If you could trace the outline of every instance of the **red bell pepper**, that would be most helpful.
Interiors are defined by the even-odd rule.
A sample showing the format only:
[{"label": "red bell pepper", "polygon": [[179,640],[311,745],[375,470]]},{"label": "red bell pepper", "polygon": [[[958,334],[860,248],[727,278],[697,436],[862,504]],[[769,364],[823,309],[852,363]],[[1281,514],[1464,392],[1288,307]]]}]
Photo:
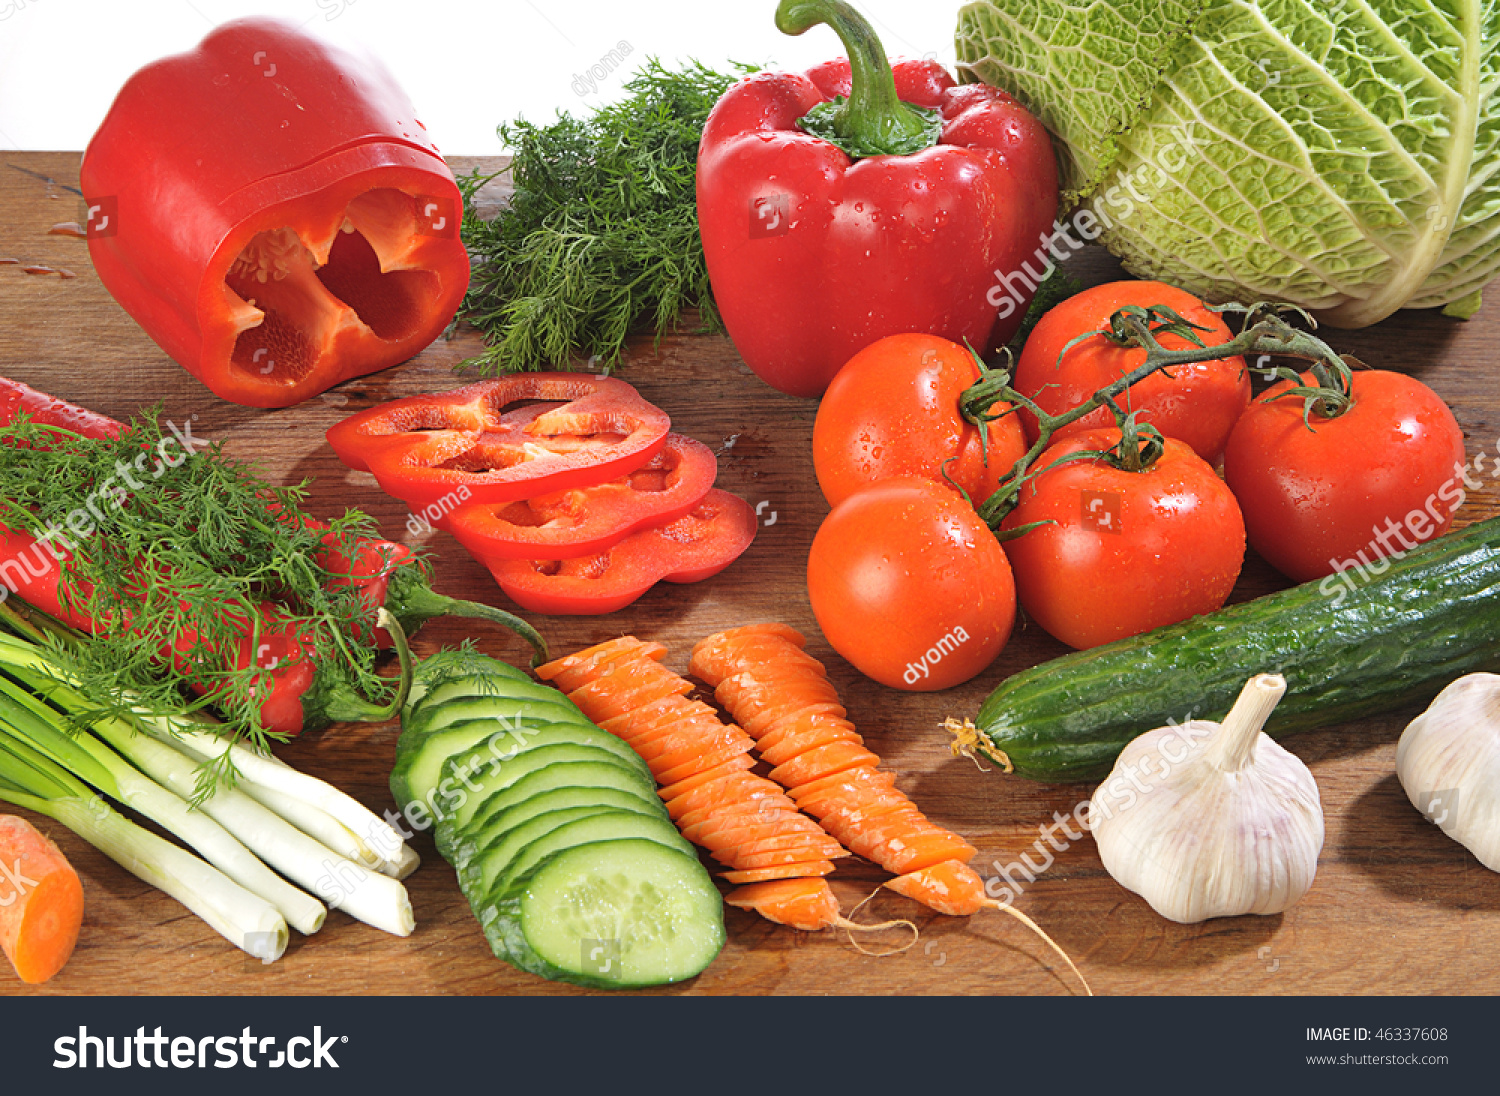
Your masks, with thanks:
[{"label": "red bell pepper", "polygon": [[[232,668],[265,667],[263,678],[255,687],[268,689],[260,708],[262,728],[272,733],[290,735],[335,721],[385,721],[393,715],[318,672],[306,638],[276,623],[286,618],[281,607],[268,603],[258,607],[262,619],[273,626],[257,633],[248,620],[236,619],[242,637],[219,658]],[[528,623],[502,609],[441,595],[430,588],[424,563],[404,544],[362,537],[349,544],[331,530],[324,534],[316,563],[329,574],[329,586],[358,586],[361,604],[369,611],[369,620],[355,624],[358,630],[370,627],[379,608],[387,608],[405,633],[413,633],[434,616],[450,615],[490,620],[518,633],[534,648],[534,665],[547,660],[546,643]],[[96,623],[76,607],[76,595],[89,596],[86,588],[69,597],[65,592],[66,548],[0,525],[0,603],[13,593],[29,604],[84,632],[93,632]],[[41,393],[21,383],[0,377],[0,426],[9,425],[22,410],[34,421],[88,438],[116,438],[125,427],[117,421]],[[173,666],[203,692],[214,688],[199,665],[201,653],[196,635],[179,633],[170,655]],[[273,502],[267,508],[282,520],[302,522],[315,531],[328,527],[310,516],[286,514]],[[392,641],[382,628],[365,635],[385,647]]]},{"label": "red bell pepper", "polygon": [[488,566],[503,560],[552,560],[599,554],[638,530],[673,522],[698,506],[712,487],[718,470],[713,452],[694,439],[668,433],[664,448],[642,467],[621,478],[595,486],[574,488],[512,503],[466,504],[434,523],[452,534],[476,559]]},{"label": "red bell pepper", "polygon": [[635,601],[657,582],[693,583],[716,575],[741,555],[753,540],[759,521],[748,503],[724,491],[713,488],[693,511],[671,523],[635,532],[599,554],[560,560],[497,560],[488,565],[495,580],[512,600],[526,610],[555,615],[593,615],[613,612]]},{"label": "red bell pepper", "polygon": [[[666,414],[640,397],[630,385],[612,378],[574,373],[534,373],[483,381],[444,393],[411,397],[386,403],[347,418],[328,430],[327,439],[346,466],[373,473],[384,492],[422,509],[432,522],[464,503],[501,503],[598,483],[630,473],[649,461],[663,446],[671,422]],[[506,412],[517,401],[552,401],[550,406],[533,405]]]},{"label": "red bell pepper", "polygon": [[782,0],[776,16],[779,29],[795,35],[826,21],[842,38],[850,59],[822,65],[805,74],[758,72],[730,88],[708,116],[700,146],[697,175],[698,215],[713,292],[728,332],[746,363],[766,382],[789,395],[818,396],[853,354],[884,336],[907,332],[934,334],[986,352],[1014,335],[1025,309],[994,290],[1049,237],[1057,206],[1057,169],[1049,136],[1038,120],[1004,92],[979,85],[959,87],[937,63],[916,60],[891,67],[872,27],[842,0]]},{"label": "red bell pepper", "polygon": [[300,402],[346,379],[374,372],[411,357],[433,340],[451,320],[468,285],[469,262],[457,230],[463,205],[453,177],[406,98],[383,67],[309,38],[289,23],[260,18],[224,23],[195,49],[151,63],[128,79],[84,154],[80,183],[90,211],[87,233],[91,258],[103,284],[164,351],[225,400],[276,408]]}]

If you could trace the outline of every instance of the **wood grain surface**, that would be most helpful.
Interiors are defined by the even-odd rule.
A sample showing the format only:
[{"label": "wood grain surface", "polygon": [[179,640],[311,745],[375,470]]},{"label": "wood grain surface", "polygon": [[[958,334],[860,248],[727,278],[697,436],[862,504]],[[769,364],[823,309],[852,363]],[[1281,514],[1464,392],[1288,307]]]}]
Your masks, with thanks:
[{"label": "wood grain surface", "polygon": [[[1411,711],[1285,740],[1316,774],[1327,818],[1327,835],[1314,890],[1283,916],[1222,919],[1187,927],[1167,922],[1109,878],[1087,836],[1061,852],[1016,903],[1068,950],[1099,994],[1492,994],[1500,992],[1500,879],[1413,810],[1394,776],[1394,744]],[[964,686],[936,694],[903,693],[872,684],[827,648],[807,606],[803,565],[825,507],[812,473],[809,438],[817,404],[780,395],[754,378],[725,337],[696,334],[689,319],[678,336],[634,339],[621,376],[673,416],[674,429],[700,439],[720,454],[719,486],[766,507],[758,540],[729,571],[696,586],[661,585],[623,612],[600,618],[532,618],[558,654],[628,632],[669,646],[668,665],[684,673],[693,642],[722,627],[775,618],[799,628],[828,669],[862,735],[901,775],[899,783],[934,820],[967,836],[981,851],[974,864],[986,877],[1030,848],[1057,812],[1070,813],[1092,786],[1048,786],[985,771],[949,753],[943,718],[970,716],[990,689],[1009,674],[1065,652],[1058,643],[1024,623],[991,669]],[[221,402],[166,356],[113,301],[94,275],[83,240],[47,234],[54,223],[84,220],[77,188],[78,153],[9,153],[0,158],[0,257],[67,269],[77,277],[25,273],[19,265],[0,265],[0,374],[112,416],[127,417],[152,403],[260,466],[273,481],[311,480],[310,511],[324,515],[359,506],[377,516],[386,535],[411,542],[404,507],[337,461],[322,434],[341,417],[389,399],[455,387],[455,367],[481,345],[466,327],[404,365],[351,382],[295,408],[264,411]],[[64,972],[44,987],[29,988],[0,968],[0,994],[548,994],[581,992],[522,974],[492,957],[450,870],[424,835],[414,841],[425,862],[408,884],[419,927],[409,939],[394,938],[334,912],[321,933],[294,943],[273,966],[250,961],[188,912],[46,819],[33,819],[56,838],[84,878],[88,905],[78,950]],[[866,907],[865,917],[910,917],[922,930],[916,947],[883,959],[862,954],[836,933],[804,934],[726,908],[729,943],[705,974],[684,985],[650,992],[698,994],[1065,994],[1078,988],[1047,948],[1012,920],[990,910],[968,920],[939,917],[887,892]],[[1336,348],[1377,367],[1406,369],[1432,386],[1453,406],[1472,454],[1500,445],[1500,307],[1493,303],[1467,324],[1429,313],[1405,313],[1360,332],[1324,332]],[[334,727],[284,748],[287,761],[338,785],[378,811],[394,806],[386,784],[399,728],[394,725]],[[421,538],[436,552],[436,589],[507,606],[489,576],[446,533]],[[524,665],[521,644],[490,626],[438,620],[420,632],[419,655],[471,636],[490,653]],[[831,880],[847,911],[886,877],[871,865],[846,861]],[[1285,584],[1252,554],[1232,599],[1241,601]],[[1113,259],[1093,248],[1068,266],[1089,283],[1119,276]],[[1471,496],[1461,517],[1470,521],[1500,511],[1493,483]]]}]

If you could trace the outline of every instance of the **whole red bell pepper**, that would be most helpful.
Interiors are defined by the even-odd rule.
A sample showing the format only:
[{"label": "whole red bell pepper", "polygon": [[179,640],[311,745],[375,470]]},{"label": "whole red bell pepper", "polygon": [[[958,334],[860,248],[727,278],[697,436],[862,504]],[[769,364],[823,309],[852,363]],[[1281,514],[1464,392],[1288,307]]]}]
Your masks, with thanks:
[{"label": "whole red bell pepper", "polygon": [[325,45],[281,21],[259,18],[224,23],[195,49],[150,63],[127,80],[85,152],[81,170],[90,256],[103,284],[162,349],[225,400],[275,408],[299,402],[347,379],[388,367],[418,353],[448,325],[467,287],[470,264],[458,234],[462,203],[454,179],[409,102],[382,66]]},{"label": "whole red bell pepper", "polygon": [[745,362],[766,382],[788,394],[817,397],[855,352],[891,333],[920,332],[969,343],[983,353],[1011,338],[1026,308],[994,292],[1048,237],[1057,209],[1057,170],[1050,139],[1039,121],[1003,91],[978,85],[960,86],[935,62],[911,61],[891,67],[872,27],[843,0],[782,0],[776,14],[778,28],[792,35],[826,22],[841,36],[850,59],[828,63],[803,74],[762,72],[732,86],[711,111],[701,139],[697,175],[697,210],[713,293],[727,329]]}]

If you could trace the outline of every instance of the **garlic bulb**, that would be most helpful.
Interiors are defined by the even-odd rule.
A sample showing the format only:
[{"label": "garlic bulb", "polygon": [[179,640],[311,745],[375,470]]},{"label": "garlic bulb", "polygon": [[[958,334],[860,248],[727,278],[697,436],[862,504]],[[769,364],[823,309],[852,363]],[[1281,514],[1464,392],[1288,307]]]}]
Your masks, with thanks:
[{"label": "garlic bulb", "polygon": [[1500,675],[1473,672],[1450,683],[1432,702],[1428,709],[1409,724],[1398,742],[1396,762],[1397,776],[1410,801],[1443,831],[1470,850],[1484,866],[1500,872]]},{"label": "garlic bulb", "polygon": [[1093,794],[1088,819],[1106,869],[1117,882],[1141,896],[1162,916],[1180,923],[1196,923],[1212,917],[1279,913],[1290,907],[1311,888],[1324,838],[1324,821],[1316,784],[1307,766],[1260,730],[1287,688],[1281,675],[1261,675],[1250,679],[1222,724],[1200,719],[1147,732],[1125,746],[1111,774]]}]

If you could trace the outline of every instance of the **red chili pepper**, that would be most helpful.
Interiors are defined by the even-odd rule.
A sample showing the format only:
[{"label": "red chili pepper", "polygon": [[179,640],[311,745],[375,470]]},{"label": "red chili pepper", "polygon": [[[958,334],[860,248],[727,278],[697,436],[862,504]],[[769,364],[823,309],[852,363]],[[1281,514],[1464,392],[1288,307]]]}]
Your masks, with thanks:
[{"label": "red chili pepper", "polygon": [[[232,669],[263,666],[265,678],[254,685],[270,689],[260,708],[263,728],[274,733],[294,735],[304,729],[339,721],[383,721],[393,715],[317,672],[308,638],[298,635],[281,607],[266,602],[258,607],[261,619],[272,626],[257,633],[249,620],[235,618],[242,636],[222,659]],[[451,615],[491,620],[518,633],[533,646],[535,665],[547,660],[546,644],[528,623],[501,609],[440,594],[431,589],[422,561],[408,548],[392,541],[357,538],[352,554],[345,551],[344,539],[331,531],[324,534],[316,563],[331,575],[330,585],[359,587],[361,603],[369,610],[371,624],[378,609],[385,607],[408,634],[436,616]],[[67,554],[61,533],[40,538],[0,525],[0,603],[13,592],[29,604],[84,632],[94,632],[94,621],[62,596],[63,564]],[[57,426],[87,438],[117,437],[125,427],[115,420],[51,397],[0,376],[0,425],[9,425],[18,410],[29,411],[35,421]],[[214,691],[197,676],[199,638],[189,629],[177,635],[170,656],[175,668],[200,691]],[[378,627],[371,638],[382,646],[391,646],[391,636]],[[302,514],[301,519],[309,529],[327,529],[327,524]],[[269,502],[267,510],[281,517],[279,507]]]},{"label": "red chili pepper", "polygon": [[450,321],[468,284],[469,263],[457,229],[463,205],[453,177],[406,98],[383,67],[309,38],[289,23],[260,18],[225,23],[194,50],[155,61],[126,82],[85,153],[79,178],[90,212],[87,230],[91,258],[104,286],[160,346],[219,396],[243,404],[274,407],[295,404],[351,377],[367,374],[409,358],[433,340]]},{"label": "red chili pepper", "polygon": [[523,609],[555,615],[593,615],[613,612],[635,601],[659,580],[691,584],[719,573],[743,553],[754,537],[759,520],[748,504],[734,495],[714,488],[692,512],[668,524],[635,532],[600,554],[557,561],[496,560],[488,566],[500,587]]},{"label": "red chili pepper", "polygon": [[[383,491],[416,507],[450,511],[461,503],[511,502],[549,492],[595,484],[633,472],[662,449],[671,422],[666,414],[643,399],[630,385],[612,378],[574,373],[531,373],[483,381],[447,392],[399,399],[353,415],[328,430],[327,439],[347,466],[374,474]],[[505,411],[519,401],[565,401],[549,406],[533,405]]]},{"label": "red chili pepper", "polygon": [[512,503],[468,503],[433,523],[451,533],[476,559],[487,565],[506,560],[550,560],[592,555],[605,551],[636,531],[673,522],[698,506],[712,487],[718,470],[714,454],[703,444],[681,435],[668,433],[664,449],[643,466],[621,478],[595,486],[574,488]]},{"label": "red chili pepper", "polygon": [[[1039,122],[1006,93],[980,85],[959,86],[934,62],[914,61],[891,67],[872,27],[842,0],[781,0],[777,27],[794,35],[826,21],[842,38],[851,60],[831,62],[803,74],[762,72],[736,83],[717,103],[706,122],[698,159],[696,204],[713,292],[730,336],[747,364],[766,382],[789,395],[818,396],[853,354],[884,336],[907,332],[934,334],[985,352],[1013,336],[1035,289],[1021,263],[1043,266],[1032,256],[1050,237],[1057,201],[1056,165],[1050,139]],[[1011,286],[1029,286],[1014,299]]]}]

